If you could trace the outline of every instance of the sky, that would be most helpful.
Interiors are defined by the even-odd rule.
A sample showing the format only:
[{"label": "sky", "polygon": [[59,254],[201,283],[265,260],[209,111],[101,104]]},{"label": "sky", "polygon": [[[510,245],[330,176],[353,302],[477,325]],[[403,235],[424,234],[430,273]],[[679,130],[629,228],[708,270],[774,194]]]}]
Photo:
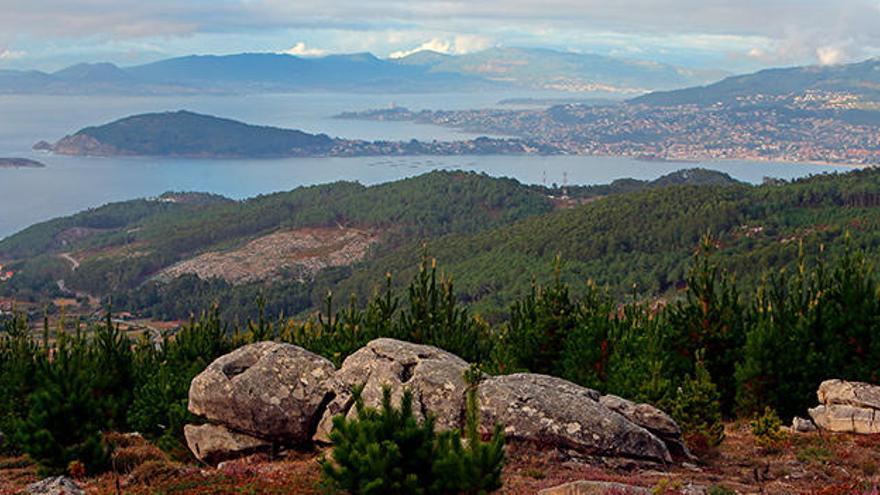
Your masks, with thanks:
[{"label": "sky", "polygon": [[880,55],[880,0],[529,0],[0,0],[0,68],[55,70],[79,62],[109,61],[122,65],[133,65],[181,55],[273,52],[307,56],[368,51],[382,57],[398,57],[424,48],[458,55],[497,46],[538,47],[649,60],[691,67],[744,72],[772,66],[846,63]]}]

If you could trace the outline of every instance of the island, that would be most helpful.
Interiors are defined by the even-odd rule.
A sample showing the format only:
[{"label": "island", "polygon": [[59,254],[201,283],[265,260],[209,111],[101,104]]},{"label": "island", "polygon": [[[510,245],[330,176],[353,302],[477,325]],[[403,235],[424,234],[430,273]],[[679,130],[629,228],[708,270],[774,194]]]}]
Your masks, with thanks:
[{"label": "island", "polygon": [[38,161],[30,159],[22,158],[8,158],[0,157],[0,168],[44,168],[46,165]]},{"label": "island", "polygon": [[474,139],[448,142],[442,141],[369,141],[335,138],[322,134],[311,134],[298,130],[252,125],[233,120],[181,110],[182,111],[143,114],[127,117],[104,125],[84,128],[52,144],[41,142],[36,144],[35,148],[61,155],[90,156],[133,156],[211,158],[349,157],[360,156],[443,155],[526,154],[531,153],[551,154],[558,153],[557,148],[525,139],[505,139],[482,137]]}]

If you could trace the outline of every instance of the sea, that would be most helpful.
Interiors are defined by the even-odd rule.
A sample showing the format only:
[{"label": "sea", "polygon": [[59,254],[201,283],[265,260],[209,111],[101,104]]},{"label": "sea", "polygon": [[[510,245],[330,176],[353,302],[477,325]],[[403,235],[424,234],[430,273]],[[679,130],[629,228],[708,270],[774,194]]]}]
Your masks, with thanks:
[{"label": "sea", "polygon": [[442,94],[344,94],[326,93],[204,96],[0,95],[0,157],[35,158],[48,166],[40,169],[0,169],[0,239],[10,235],[30,225],[115,201],[162,195],[165,191],[190,191],[211,192],[238,199],[310,185],[345,180],[370,185],[422,174],[438,169],[475,171],[535,184],[602,184],[620,178],[652,179],[683,168],[702,167],[726,172],[737,179],[757,184],[767,177],[790,179],[816,174],[841,172],[848,168],[811,164],[735,161],[715,161],[695,163],[645,161],[615,157],[565,156],[362,157],[354,158],[295,158],[270,160],[64,157],[31,151],[31,146],[40,139],[53,142],[84,127],[106,123],[136,113],[187,110],[240,120],[248,123],[296,129],[343,138],[375,140],[453,140],[474,138],[478,135],[447,128],[403,122],[378,122],[333,119],[340,112],[399,106],[416,109],[517,108],[499,103],[506,99],[545,99],[572,95],[537,92],[486,92]]}]

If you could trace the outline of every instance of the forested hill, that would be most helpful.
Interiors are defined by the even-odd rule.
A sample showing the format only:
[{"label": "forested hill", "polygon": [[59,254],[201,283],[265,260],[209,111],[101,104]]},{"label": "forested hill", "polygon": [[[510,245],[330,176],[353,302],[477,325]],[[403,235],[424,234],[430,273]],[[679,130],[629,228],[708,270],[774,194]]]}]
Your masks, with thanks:
[{"label": "forested hill", "polygon": [[880,255],[880,170],[872,169],[844,174],[819,176],[788,183],[747,186],[689,185],[647,189],[613,196],[572,209],[565,209],[475,234],[449,235],[422,245],[409,245],[376,258],[351,273],[341,282],[334,280],[325,283],[341,294],[356,293],[365,297],[388,270],[404,283],[412,276],[421,253],[426,252],[437,259],[442,269],[455,277],[457,292],[487,317],[504,315],[510,302],[529,290],[533,281],[546,282],[553,278],[555,259],[560,256],[562,276],[576,289],[584,287],[587,280],[609,287],[619,296],[632,295],[673,297],[683,285],[691,257],[704,233],[713,234],[719,243],[717,255],[722,264],[736,274],[741,285],[753,286],[765,271],[783,268],[795,270],[801,246],[808,255],[839,256],[848,241],[851,249],[862,248],[875,258]]},{"label": "forested hill", "polygon": [[88,127],[62,139],[51,148],[55,153],[77,155],[185,156],[193,157],[275,157],[322,154],[328,152],[336,141],[326,135],[315,135],[296,130],[251,125],[232,120],[183,111],[135,115],[100,126]]},{"label": "forested hill", "polygon": [[[472,233],[551,211],[553,204],[545,195],[510,179],[498,179],[473,173],[455,172],[433,172],[418,177],[370,187],[348,182],[298,188],[293,191],[260,196],[240,202],[211,197],[171,194],[158,198],[117,203],[35,225],[0,242],[0,263],[5,260],[21,274],[0,288],[8,293],[51,290],[57,279],[64,278],[70,288],[100,295],[132,288],[176,262],[206,252],[220,252],[242,247],[247,243],[277,233],[301,233],[303,237],[320,235],[332,229],[353,234],[361,233],[379,241],[369,243],[371,249],[390,249],[407,240],[429,238],[451,233]],[[69,262],[59,258],[62,253],[69,253],[81,263],[75,272],[69,273]],[[305,258],[320,252],[320,246],[312,246],[301,253]]]},{"label": "forested hill", "polygon": [[658,91],[635,98],[631,102],[655,105],[675,105],[694,104],[709,105],[719,102],[732,102],[739,98],[770,96],[782,96],[810,91],[829,91],[854,94],[875,101],[880,99],[880,59],[872,59],[857,63],[828,66],[815,66],[767,69],[751,74],[732,76],[713,84],[669,91]]},{"label": "forested hill", "polygon": [[[0,260],[17,271],[16,277],[0,286],[0,294],[36,299],[60,295],[56,280],[65,279],[67,289],[99,295],[114,294],[115,305],[161,318],[183,318],[218,301],[226,317],[240,319],[255,314],[257,296],[263,294],[269,314],[295,314],[321,305],[329,289],[345,300],[352,293],[362,302],[392,273],[394,285],[410,281],[423,254],[436,257],[442,272],[455,277],[457,294],[489,319],[503,316],[510,301],[529,290],[533,280],[545,281],[553,277],[555,258],[560,257],[563,275],[578,291],[589,278],[619,294],[673,298],[684,282],[687,265],[702,234],[712,233],[718,241],[718,256],[743,284],[752,284],[763,270],[795,266],[801,243],[807,252],[833,255],[843,251],[847,232],[852,247],[864,248],[871,256],[880,252],[880,171],[873,169],[759,186],[745,185],[716,172],[696,170],[678,172],[651,182],[624,180],[608,185],[551,189],[465,172],[438,172],[372,187],[344,182],[303,188],[240,202],[198,195],[170,195],[157,199],[119,203],[37,225],[0,242]],[[67,254],[80,264],[73,272]]]}]

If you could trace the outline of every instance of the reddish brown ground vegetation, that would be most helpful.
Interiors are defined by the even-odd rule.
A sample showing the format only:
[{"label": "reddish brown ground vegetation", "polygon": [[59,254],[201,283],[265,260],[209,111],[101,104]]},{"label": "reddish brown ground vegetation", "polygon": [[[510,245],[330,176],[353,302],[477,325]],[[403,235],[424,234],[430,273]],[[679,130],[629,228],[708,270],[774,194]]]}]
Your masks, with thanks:
[{"label": "reddish brown ground vegetation", "polygon": [[[700,462],[679,464],[668,469],[628,462],[602,465],[591,465],[553,450],[521,445],[509,445],[504,487],[499,493],[507,495],[533,494],[541,489],[576,480],[607,480],[648,487],[658,494],[696,493],[714,486],[723,486],[739,493],[847,495],[871,494],[874,486],[880,483],[880,435],[868,436],[811,433],[792,435],[772,448],[759,448],[745,423],[727,424],[727,438],[718,450],[704,455]],[[108,473],[96,478],[81,480],[89,494],[107,495],[119,493],[132,494],[323,494],[320,484],[319,453],[292,453],[275,460],[257,456],[226,463],[217,469],[172,461],[141,440],[120,440],[115,436],[117,444],[117,459],[125,461],[125,474]],[[0,458],[0,494],[18,493],[37,478],[35,466],[23,457]]]}]

